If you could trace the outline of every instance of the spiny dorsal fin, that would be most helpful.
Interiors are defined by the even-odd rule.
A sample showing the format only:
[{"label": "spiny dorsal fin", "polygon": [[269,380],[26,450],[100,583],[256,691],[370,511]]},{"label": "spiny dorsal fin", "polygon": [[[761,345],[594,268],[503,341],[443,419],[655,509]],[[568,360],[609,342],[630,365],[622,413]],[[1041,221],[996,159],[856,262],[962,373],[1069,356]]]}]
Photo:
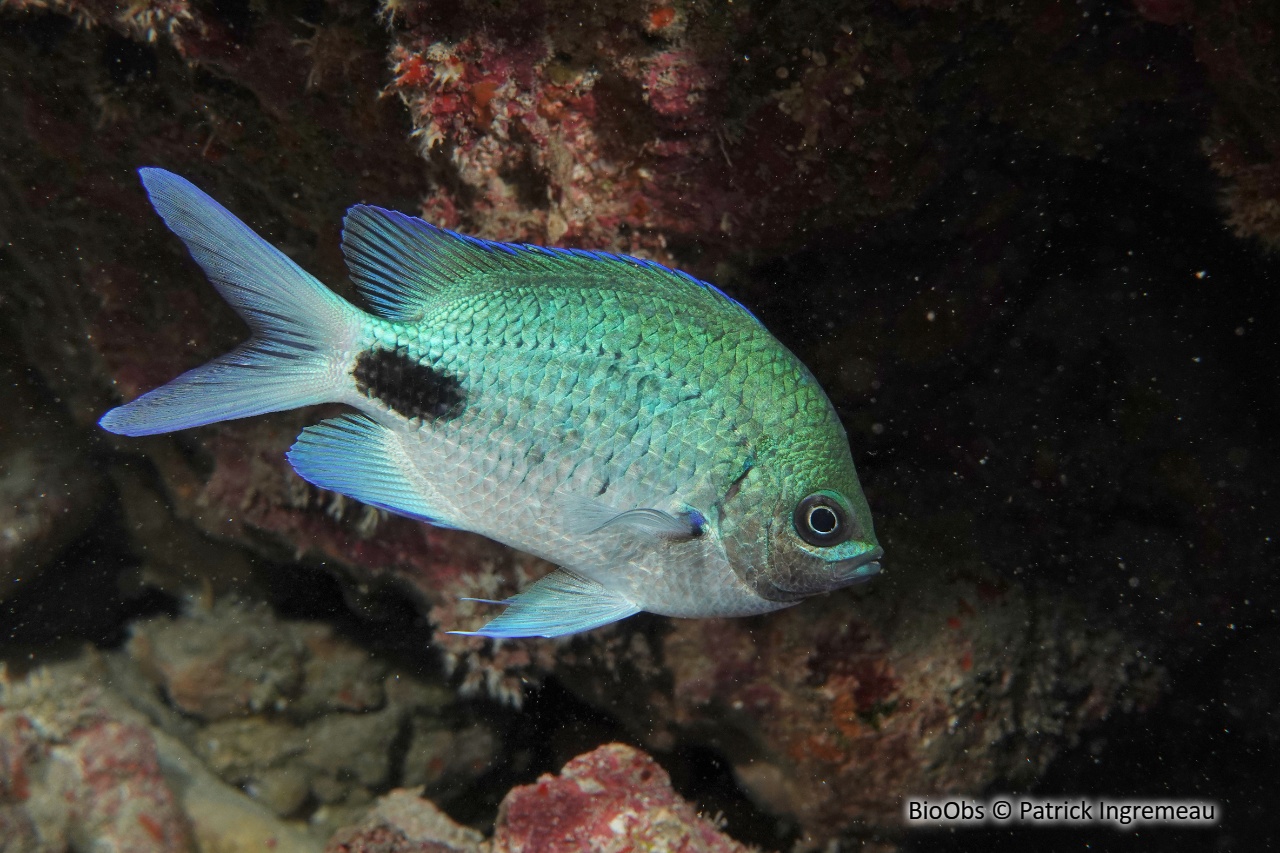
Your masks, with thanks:
[{"label": "spiny dorsal fin", "polygon": [[380,316],[395,321],[412,322],[421,318],[427,305],[438,299],[519,284],[529,286],[576,283],[582,286],[601,286],[626,281],[674,299],[691,300],[710,299],[709,307],[725,307],[755,319],[745,307],[712,285],[652,261],[624,255],[483,240],[439,228],[421,219],[368,205],[355,205],[347,211],[341,245],[351,275],[358,288]]}]

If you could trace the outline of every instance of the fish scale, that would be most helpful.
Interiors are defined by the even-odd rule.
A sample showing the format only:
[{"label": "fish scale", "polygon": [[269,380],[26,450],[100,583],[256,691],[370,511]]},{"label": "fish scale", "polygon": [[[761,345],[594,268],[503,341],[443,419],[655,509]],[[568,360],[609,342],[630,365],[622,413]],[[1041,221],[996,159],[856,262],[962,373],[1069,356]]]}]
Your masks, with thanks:
[{"label": "fish scale", "polygon": [[[416,425],[423,474],[453,471],[458,493],[472,497],[452,504],[457,516],[449,521],[546,558],[555,559],[596,580],[616,570],[621,556],[626,559],[620,542],[588,543],[564,536],[550,507],[561,490],[592,489],[607,479],[612,484],[612,496],[626,504],[631,495],[674,497],[679,503],[706,504],[712,500],[711,483],[695,478],[699,469],[727,471],[737,450],[732,439],[743,430],[723,407],[711,408],[706,418],[685,420],[677,432],[673,413],[682,401],[722,396],[740,348],[731,344],[730,329],[699,327],[682,352],[694,355],[715,350],[727,373],[710,372],[695,377],[709,384],[691,399],[672,371],[656,377],[657,360],[670,352],[646,342],[645,331],[661,331],[652,317],[628,323],[599,342],[607,355],[589,356],[587,346],[578,346],[579,358],[566,360],[568,346],[559,346],[555,355],[548,343],[555,338],[538,334],[544,329],[570,329],[611,313],[632,317],[638,305],[604,305],[604,295],[578,290],[544,295],[540,305],[530,293],[500,300],[500,311],[492,311],[492,302],[448,307],[466,312],[473,320],[470,341],[452,341],[429,331],[437,322],[429,312],[415,330],[391,326],[373,336],[374,341],[401,340],[417,335],[420,347],[411,354],[431,366],[470,365],[474,378],[463,373],[468,412],[456,420]],[[710,588],[719,584],[717,572],[731,577],[727,561],[702,542],[684,555],[687,571],[656,598],[682,597],[705,603]],[[520,436],[524,433],[544,434],[555,449],[540,465],[523,467],[512,457],[531,443]],[[622,449],[588,453],[581,443],[567,440],[572,423],[592,427],[592,432],[605,438],[600,447]],[[763,604],[744,590],[736,590],[749,600],[732,606],[750,613]],[[656,601],[645,601],[658,613],[682,609]],[[536,354],[528,339],[548,341],[547,353]],[[488,519],[502,515],[503,525],[495,525]],[[726,398],[747,408],[740,396]],[[555,466],[563,458],[568,471]],[[619,383],[615,368],[626,378]]]},{"label": "fish scale", "polygon": [[490,242],[438,229],[419,219],[361,204],[344,221],[343,250],[352,278],[375,312],[368,314],[336,296],[192,184],[160,169],[139,170],[155,208],[254,332],[246,345],[104,415],[103,428],[127,435],[158,433],[321,402],[345,402],[357,411],[306,428],[287,456],[298,474],[318,486],[421,521],[469,530],[545,558],[562,567],[506,602],[508,608],[476,633],[492,637],[559,636],[602,626],[642,610],[679,617],[727,616],[766,612],[875,576],[881,554],[843,428],[814,377],[745,308],[711,285],[647,260],[595,252]]}]

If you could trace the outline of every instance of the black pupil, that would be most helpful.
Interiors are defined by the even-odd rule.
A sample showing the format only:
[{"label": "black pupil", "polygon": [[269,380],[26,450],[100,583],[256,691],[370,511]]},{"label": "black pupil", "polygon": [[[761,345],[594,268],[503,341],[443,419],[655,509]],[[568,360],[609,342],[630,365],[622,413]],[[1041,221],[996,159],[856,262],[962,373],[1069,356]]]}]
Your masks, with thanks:
[{"label": "black pupil", "polygon": [[810,510],[808,518],[809,525],[814,532],[824,535],[834,533],[838,526],[838,517],[830,507],[818,506]]}]

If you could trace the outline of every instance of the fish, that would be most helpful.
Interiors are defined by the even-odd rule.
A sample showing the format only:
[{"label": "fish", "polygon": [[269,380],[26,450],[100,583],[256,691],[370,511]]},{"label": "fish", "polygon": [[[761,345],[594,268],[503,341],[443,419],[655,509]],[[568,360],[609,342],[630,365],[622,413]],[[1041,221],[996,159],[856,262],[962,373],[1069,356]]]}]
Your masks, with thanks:
[{"label": "fish", "polygon": [[559,568],[500,604],[504,609],[477,631],[450,631],[493,638],[568,636],[607,625],[643,611],[680,619],[765,614],[878,575],[882,553],[841,420],[813,374],[744,306],[713,285],[650,260],[605,252],[490,241],[445,230],[416,217],[362,203],[348,209],[340,243],[350,276],[368,311],[340,297],[185,178],[151,166],[138,173],[154,209],[252,331],[244,344],[103,415],[100,427],[125,437],[158,434],[323,403],[345,404],[353,410],[305,428],[286,454],[295,473],[313,485],[410,519],[478,534],[546,560]]}]

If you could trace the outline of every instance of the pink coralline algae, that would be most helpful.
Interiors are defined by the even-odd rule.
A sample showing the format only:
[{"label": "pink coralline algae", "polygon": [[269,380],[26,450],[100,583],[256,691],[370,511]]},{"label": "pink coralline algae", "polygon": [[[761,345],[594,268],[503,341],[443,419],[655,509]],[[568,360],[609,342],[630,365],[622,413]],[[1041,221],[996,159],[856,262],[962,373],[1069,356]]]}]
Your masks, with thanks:
[{"label": "pink coralline algae", "polygon": [[671,853],[749,853],[746,847],[728,837],[672,789],[668,774],[647,753],[613,742],[570,760],[558,775],[544,775],[534,783],[512,789],[501,803],[493,836],[487,840],[473,830],[456,825],[429,801],[407,790],[394,790],[380,799],[358,825],[341,829],[331,839],[325,853],[565,853],[588,850],[592,853],[637,853],[644,850]]},{"label": "pink coralline algae", "polygon": [[626,251],[671,260],[674,243],[695,245],[722,258],[731,242],[770,247],[787,242],[794,227],[823,218],[832,205],[878,211],[900,207],[913,195],[910,182],[877,177],[890,145],[900,157],[920,134],[911,121],[884,133],[900,76],[883,45],[866,44],[848,28],[829,27],[820,40],[823,48],[796,55],[797,79],[755,73],[751,55],[740,48],[764,22],[752,18],[749,9],[710,11],[690,5],[552,3],[526,8],[480,27],[485,4],[463,3],[447,14],[422,4],[398,3],[386,16],[400,24],[391,54],[394,90],[408,108],[420,149],[436,170],[438,190],[424,202],[424,216],[440,224],[494,237]]},{"label": "pink coralline algae", "polygon": [[54,750],[53,756],[71,770],[72,794],[72,822],[90,837],[116,839],[119,850],[176,850],[189,843],[185,822],[172,794],[160,772],[155,745],[147,730],[135,724],[99,718],[70,731],[70,743]]},{"label": "pink coralline algae", "polygon": [[573,850],[619,853],[642,850],[686,851],[690,853],[746,853],[747,848],[726,836],[673,791],[667,773],[647,754],[622,744],[608,744],[568,762],[558,776],[545,775],[534,784],[513,789],[502,802],[490,853],[556,853]]},{"label": "pink coralline algae", "polygon": [[37,677],[25,683],[0,685],[0,829],[7,830],[0,843],[17,842],[17,849],[59,849],[63,846],[23,848],[22,837],[38,837],[47,843],[77,839],[94,839],[95,849],[133,853],[161,853],[191,849],[190,831],[175,796],[162,775],[154,739],[144,725],[117,719],[91,705],[87,694],[79,705],[69,704],[48,692],[49,685]]}]

